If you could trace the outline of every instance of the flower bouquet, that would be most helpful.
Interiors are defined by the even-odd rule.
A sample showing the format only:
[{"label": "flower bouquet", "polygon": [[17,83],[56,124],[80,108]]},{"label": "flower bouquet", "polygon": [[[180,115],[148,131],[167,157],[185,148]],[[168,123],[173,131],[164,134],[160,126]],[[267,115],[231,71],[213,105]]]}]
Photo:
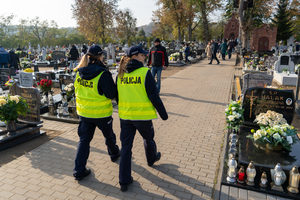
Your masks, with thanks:
[{"label": "flower bouquet", "polygon": [[43,79],[39,82],[37,82],[37,84],[40,88],[43,93],[46,94],[51,91],[52,85],[52,80],[44,79]]},{"label": "flower bouquet", "polygon": [[232,101],[225,110],[225,114],[226,118],[227,126],[228,129],[233,129],[238,130],[240,126],[243,122],[243,114],[244,110],[243,109],[240,101]]},{"label": "flower bouquet", "polygon": [[19,115],[24,115],[26,114],[28,110],[28,106],[25,100],[21,97],[17,95],[16,96],[12,96],[8,95],[10,96],[0,96],[0,120],[5,122],[7,125],[7,126],[13,122],[14,124],[17,119]]},{"label": "flower bouquet", "polygon": [[64,92],[65,90],[68,99],[70,99],[74,96],[75,92],[74,84],[72,83],[68,84],[68,85],[64,87]]},{"label": "flower bouquet", "polygon": [[247,137],[252,139],[255,143],[262,145],[266,145],[267,148],[274,150],[278,149],[278,150],[282,149],[280,147],[287,151],[291,151],[291,146],[297,141],[296,136],[297,132],[295,128],[294,127],[289,125],[285,119],[284,120],[283,115],[270,110],[266,112],[268,113],[260,113],[256,118],[254,122],[258,123],[260,127],[256,132],[253,128],[250,132],[254,135],[248,135]]}]

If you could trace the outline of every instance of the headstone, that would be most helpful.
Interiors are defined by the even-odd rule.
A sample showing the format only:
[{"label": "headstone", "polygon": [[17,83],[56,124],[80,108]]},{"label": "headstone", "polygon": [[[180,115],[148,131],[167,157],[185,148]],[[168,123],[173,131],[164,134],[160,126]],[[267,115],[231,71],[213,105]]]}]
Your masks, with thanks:
[{"label": "headstone", "polygon": [[39,66],[35,64],[34,67],[34,72],[39,72]]},{"label": "headstone", "polygon": [[32,87],[33,85],[33,77],[32,73],[20,72],[20,77],[19,82],[20,80],[20,86],[25,87]]},{"label": "headstone", "polygon": [[18,95],[25,99],[29,107],[29,112],[24,116],[19,116],[19,119],[23,120],[30,123],[40,123],[40,93],[38,89],[31,87],[33,88],[28,88],[19,86],[18,84],[14,84],[10,89],[10,94],[13,95]]},{"label": "headstone", "polygon": [[52,59],[55,60],[59,60],[65,58],[66,58],[65,53],[65,51],[53,51],[52,54]]},{"label": "headstone", "polygon": [[266,73],[248,73],[244,75],[243,74],[242,80],[243,78],[243,82],[242,93],[244,94],[248,88],[257,87],[265,87],[267,84],[268,86],[272,84],[273,76]]},{"label": "headstone", "polygon": [[282,114],[289,124],[291,124],[294,115],[295,105],[294,95],[293,90],[279,90],[267,88],[250,88],[246,90],[243,100],[244,116],[245,123],[251,124],[260,113],[265,113],[269,110],[277,112]]},{"label": "headstone", "polygon": [[59,77],[59,81],[61,89],[63,90],[65,86],[71,83],[74,83],[73,77],[70,75],[64,74],[60,74]]},{"label": "headstone", "polygon": [[280,73],[284,71],[284,69],[286,69],[292,74],[296,73],[295,72],[295,68],[294,63],[291,59],[290,54],[284,53],[285,54],[281,54],[278,59],[275,63],[275,71]]},{"label": "headstone", "polygon": [[46,79],[50,80],[51,79],[51,75],[47,73],[45,73],[37,72],[39,73],[35,73],[36,78],[36,82],[37,80],[38,82],[42,80],[42,79]]},{"label": "headstone", "polygon": [[5,84],[9,79],[7,75],[0,75],[0,86],[4,86]]}]

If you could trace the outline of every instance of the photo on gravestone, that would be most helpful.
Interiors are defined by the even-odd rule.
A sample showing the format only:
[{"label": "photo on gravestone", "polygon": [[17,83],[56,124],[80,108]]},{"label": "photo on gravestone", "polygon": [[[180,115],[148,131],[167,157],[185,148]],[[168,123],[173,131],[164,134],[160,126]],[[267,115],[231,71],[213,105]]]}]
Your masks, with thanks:
[{"label": "photo on gravestone", "polygon": [[19,82],[20,80],[20,86],[25,87],[32,87],[33,85],[33,77],[32,73],[20,72],[20,77]]},{"label": "photo on gravestone", "polygon": [[279,90],[268,88],[261,88],[255,87],[257,88],[250,88],[246,90],[243,101],[244,115],[244,119],[246,123],[253,123],[253,122],[258,114],[267,112],[269,110],[279,113],[283,114],[283,116],[287,121],[290,125],[292,123],[294,114],[295,107],[295,103],[293,90]]},{"label": "photo on gravestone", "polygon": [[40,93],[38,89],[32,87],[30,88],[22,87],[15,83],[12,87],[11,85],[10,92],[9,90],[10,95],[18,95],[25,99],[27,103],[29,108],[29,112],[24,116],[19,116],[19,119],[33,124],[37,124],[41,123],[40,118]]},{"label": "photo on gravestone", "polygon": [[280,63],[280,65],[289,65],[289,56],[281,56]]}]

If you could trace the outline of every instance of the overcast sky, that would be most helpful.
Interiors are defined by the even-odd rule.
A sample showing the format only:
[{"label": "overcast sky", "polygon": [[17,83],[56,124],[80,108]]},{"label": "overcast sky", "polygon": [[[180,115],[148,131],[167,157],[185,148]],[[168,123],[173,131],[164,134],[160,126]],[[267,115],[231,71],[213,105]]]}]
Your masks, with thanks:
[{"label": "overcast sky", "polygon": [[[0,16],[7,16],[13,13],[16,17],[13,23],[18,24],[20,19],[32,19],[37,16],[44,20],[53,20],[57,23],[59,27],[77,27],[76,21],[72,15],[71,5],[74,4],[74,0],[1,0],[0,9]],[[119,9],[124,9],[129,8],[137,19],[137,26],[145,25],[151,22],[152,15],[152,11],[157,9],[156,3],[155,5],[156,0],[119,0]]]}]

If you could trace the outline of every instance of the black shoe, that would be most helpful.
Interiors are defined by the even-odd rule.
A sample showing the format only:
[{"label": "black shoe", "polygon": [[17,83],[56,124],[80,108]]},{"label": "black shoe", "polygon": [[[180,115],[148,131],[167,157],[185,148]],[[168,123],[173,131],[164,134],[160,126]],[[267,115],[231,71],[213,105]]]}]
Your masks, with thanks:
[{"label": "black shoe", "polygon": [[119,152],[115,155],[111,155],[110,158],[111,156],[111,161],[114,162],[116,162],[120,156],[120,152]]},{"label": "black shoe", "polygon": [[124,184],[120,185],[120,189],[122,192],[126,192],[128,189],[128,185],[131,185],[129,184],[133,183],[133,179],[131,176],[131,181],[127,184]]},{"label": "black shoe", "polygon": [[160,160],[161,156],[161,154],[159,151],[156,155],[156,159],[151,163],[148,163],[148,166],[153,166],[154,163]]},{"label": "black shoe", "polygon": [[86,177],[87,176],[91,173],[91,170],[89,169],[85,169],[85,171],[81,173],[74,173],[73,175],[75,178],[75,180],[79,181]]},{"label": "black shoe", "polygon": [[220,64],[220,62],[216,63],[219,64]]},{"label": "black shoe", "polygon": [[209,63],[207,64],[211,64],[213,63]]}]

